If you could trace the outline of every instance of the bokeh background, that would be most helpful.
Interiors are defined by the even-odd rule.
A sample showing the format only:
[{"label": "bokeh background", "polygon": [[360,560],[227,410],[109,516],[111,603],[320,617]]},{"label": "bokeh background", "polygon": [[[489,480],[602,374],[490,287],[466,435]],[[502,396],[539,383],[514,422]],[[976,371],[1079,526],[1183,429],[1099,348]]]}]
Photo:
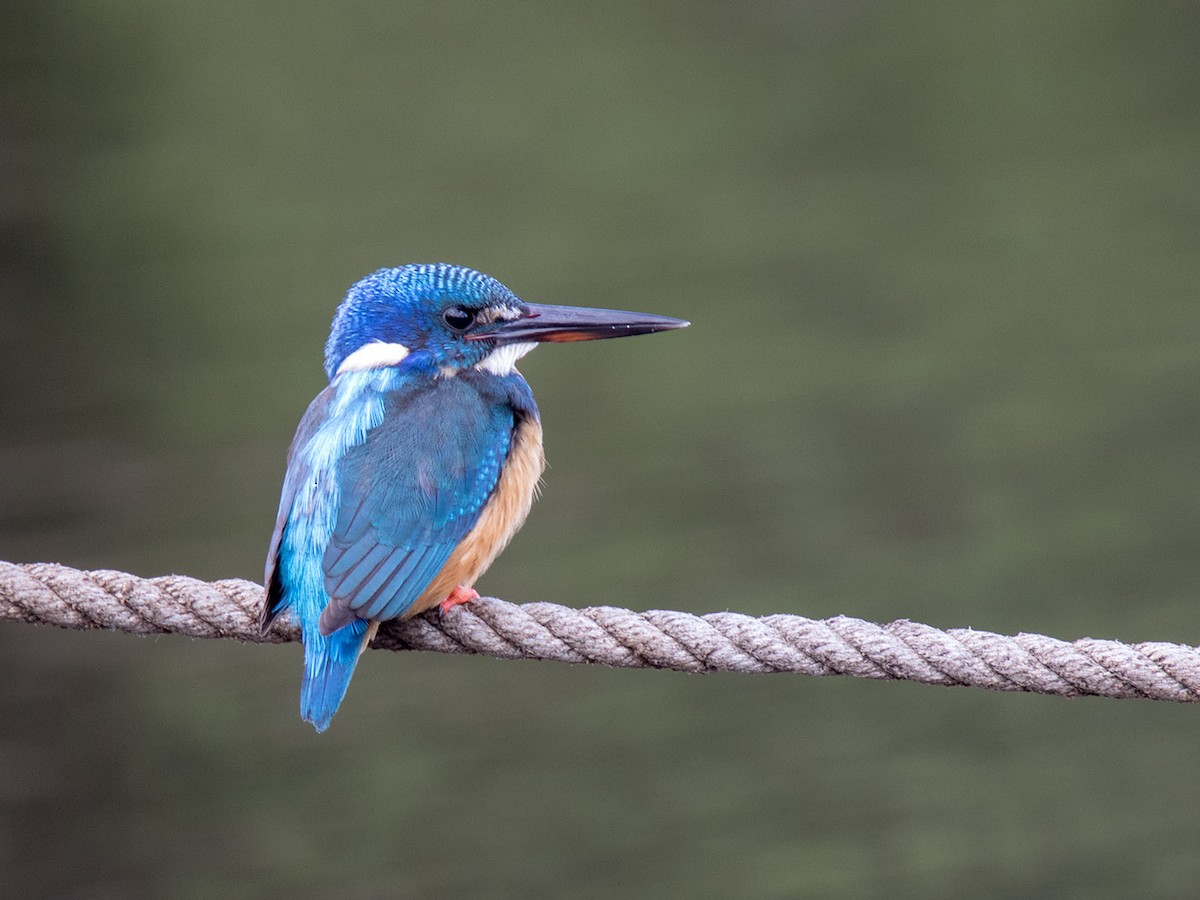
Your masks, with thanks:
[{"label": "bokeh background", "polygon": [[[640,340],[542,349],[522,364],[542,406],[551,466],[535,515],[479,587],[507,600],[898,618],[999,631],[1200,642],[1200,386],[1200,7],[1190,3],[894,4],[872,2],[293,4],[8,1],[0,28],[0,559],[258,579],[293,426],[322,383],[321,350],[332,311],[349,283],[380,265],[447,259],[491,272],[530,300],[634,308],[691,318],[690,331]],[[367,654],[332,731],[318,738],[297,716],[300,649],[57,630],[0,624],[0,894],[17,897],[382,897],[1189,897],[1200,891],[1199,711],[1169,704],[1057,699],[832,679],[676,675],[419,655]]]}]

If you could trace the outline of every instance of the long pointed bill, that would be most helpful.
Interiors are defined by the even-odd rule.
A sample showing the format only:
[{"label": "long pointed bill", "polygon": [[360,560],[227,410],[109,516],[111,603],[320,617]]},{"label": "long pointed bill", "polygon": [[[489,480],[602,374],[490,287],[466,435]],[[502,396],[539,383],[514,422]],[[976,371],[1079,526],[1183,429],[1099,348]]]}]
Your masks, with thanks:
[{"label": "long pointed bill", "polygon": [[498,329],[478,336],[495,338],[505,343],[516,342],[571,342],[613,338],[653,333],[687,327],[690,323],[676,318],[626,311],[528,303],[526,315],[518,319],[503,323]]}]

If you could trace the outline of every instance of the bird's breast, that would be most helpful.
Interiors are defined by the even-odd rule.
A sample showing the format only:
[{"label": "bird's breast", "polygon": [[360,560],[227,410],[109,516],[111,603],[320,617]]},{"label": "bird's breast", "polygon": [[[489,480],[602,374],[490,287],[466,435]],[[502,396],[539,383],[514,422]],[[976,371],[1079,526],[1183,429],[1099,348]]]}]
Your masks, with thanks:
[{"label": "bird's breast", "polygon": [[496,486],[472,529],[457,546],[444,566],[409,612],[410,616],[441,602],[459,584],[470,586],[486,570],[523,524],[532,506],[545,465],[541,424],[535,415],[521,415],[514,426],[512,442]]}]

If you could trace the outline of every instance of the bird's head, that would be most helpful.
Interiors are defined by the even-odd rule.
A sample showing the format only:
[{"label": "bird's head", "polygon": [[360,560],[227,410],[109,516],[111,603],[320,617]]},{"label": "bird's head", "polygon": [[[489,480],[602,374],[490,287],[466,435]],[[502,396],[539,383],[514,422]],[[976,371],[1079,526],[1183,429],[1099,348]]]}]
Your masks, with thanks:
[{"label": "bird's head", "polygon": [[326,371],[331,380],[343,372],[397,365],[407,360],[409,366],[447,374],[474,367],[502,375],[511,372],[517,360],[541,342],[568,342],[635,335],[685,327],[688,322],[668,317],[622,311],[526,303],[493,277],[467,268],[446,264],[418,264],[381,269],[353,285],[337,311],[326,347]]}]

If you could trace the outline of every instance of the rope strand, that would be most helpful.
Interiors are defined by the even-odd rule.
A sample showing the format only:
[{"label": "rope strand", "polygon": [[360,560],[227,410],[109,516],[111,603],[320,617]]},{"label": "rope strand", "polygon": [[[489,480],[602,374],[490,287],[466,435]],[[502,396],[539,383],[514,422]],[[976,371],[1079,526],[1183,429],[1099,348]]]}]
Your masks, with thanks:
[{"label": "rope strand", "polygon": [[[480,654],[507,659],[532,659],[633,668],[659,668],[698,673],[722,671],[834,675],[1069,696],[1093,696],[1200,702],[1200,648],[1158,641],[1133,644],[1087,638],[1069,642],[1034,634],[1007,636],[968,629],[941,630],[904,619],[881,625],[845,616],[816,620],[794,615],[749,616],[726,611],[700,616],[674,611],[637,612],[609,606],[575,609],[549,603],[514,604],[490,597],[452,608],[441,621],[431,612],[404,623],[385,622],[372,646],[380,649]],[[176,575],[146,579],[114,570],[83,571],[56,564],[0,564],[0,618],[77,629],[107,629],[139,634],[177,633],[199,638],[228,638],[257,643],[298,641],[296,624],[283,615],[264,638],[257,627],[264,592],[259,584],[237,579],[208,582]]]}]

